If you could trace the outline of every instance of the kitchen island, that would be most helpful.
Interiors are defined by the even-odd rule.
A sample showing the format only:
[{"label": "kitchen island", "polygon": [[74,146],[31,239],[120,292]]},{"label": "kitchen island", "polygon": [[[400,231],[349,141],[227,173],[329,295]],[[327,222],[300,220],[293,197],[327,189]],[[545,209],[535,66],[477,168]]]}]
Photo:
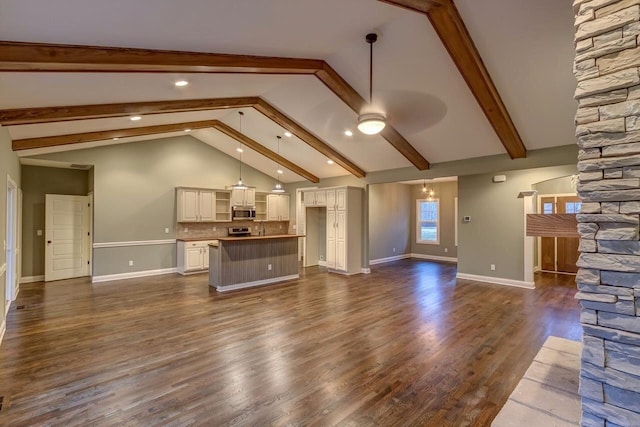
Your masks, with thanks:
[{"label": "kitchen island", "polygon": [[221,292],[258,286],[299,278],[298,265],[298,238],[304,236],[287,234],[266,236],[224,237],[219,237],[217,245],[213,244],[209,245],[209,285]]}]

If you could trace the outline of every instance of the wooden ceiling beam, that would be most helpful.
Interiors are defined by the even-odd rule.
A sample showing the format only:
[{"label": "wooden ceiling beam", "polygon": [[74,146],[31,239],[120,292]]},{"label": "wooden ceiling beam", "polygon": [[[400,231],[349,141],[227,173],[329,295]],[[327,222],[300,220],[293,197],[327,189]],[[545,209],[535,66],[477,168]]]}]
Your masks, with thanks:
[{"label": "wooden ceiling beam", "polygon": [[186,100],[159,101],[69,106],[62,106],[0,110],[0,125],[7,126],[47,123],[76,120],[109,118],[139,115],[187,112],[250,107],[257,103],[258,97],[239,97],[233,98],[196,99]]},{"label": "wooden ceiling beam", "polygon": [[312,74],[322,66],[323,60],[209,53],[110,47],[31,43],[0,41],[0,71],[48,72],[147,72],[226,73],[281,74]]},{"label": "wooden ceiling beam", "polygon": [[114,139],[163,134],[184,131],[188,129],[192,130],[210,128],[214,129],[240,142],[244,145],[313,183],[319,183],[319,178],[257,142],[218,120],[198,121],[142,127],[81,133],[35,138],[12,140],[12,151],[17,151],[65,145],[77,144]]},{"label": "wooden ceiling beam", "polygon": [[261,113],[266,116],[286,130],[290,132],[325,156],[333,161],[358,178],[362,178],[366,176],[366,172],[306,129],[289,117],[262,99],[259,99],[254,108]]},{"label": "wooden ceiling beam", "polygon": [[[314,75],[319,79],[357,114],[361,113],[366,102],[359,93],[323,60],[205,53],[88,46],[28,43],[0,41],[0,71],[29,72],[144,72],[209,73],[306,74]],[[420,170],[428,169],[430,163],[394,129],[389,129],[383,136],[413,164]],[[384,135],[393,135],[390,140]],[[26,124],[30,122],[23,122],[11,124]],[[431,0],[437,3],[445,0]],[[0,124],[4,117],[0,114]]]},{"label": "wooden ceiling beam", "polygon": [[222,122],[215,120],[212,127],[222,133],[232,138],[286,168],[313,183],[319,183],[319,178],[273,151]]},{"label": "wooden ceiling beam", "polygon": [[107,140],[117,138],[123,138],[144,136],[184,131],[186,128],[191,130],[214,127],[216,121],[210,120],[206,121],[200,121],[158,125],[152,126],[100,131],[33,138],[12,140],[12,147],[13,151],[68,145]]},{"label": "wooden ceiling beam", "polygon": [[378,0],[384,2],[425,14],[428,18],[449,54],[499,138],[504,147],[512,159],[526,157],[527,150],[490,76],[458,10],[452,0]]}]

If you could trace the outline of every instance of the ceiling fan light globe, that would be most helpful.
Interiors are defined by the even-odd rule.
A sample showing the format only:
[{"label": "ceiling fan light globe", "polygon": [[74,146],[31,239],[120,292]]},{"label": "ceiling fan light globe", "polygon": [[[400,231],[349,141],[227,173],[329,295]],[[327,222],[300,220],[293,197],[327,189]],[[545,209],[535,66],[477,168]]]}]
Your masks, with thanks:
[{"label": "ceiling fan light globe", "polygon": [[384,115],[373,113],[371,114],[364,114],[359,116],[357,129],[364,134],[369,135],[375,135],[381,132],[384,128],[386,124]]}]

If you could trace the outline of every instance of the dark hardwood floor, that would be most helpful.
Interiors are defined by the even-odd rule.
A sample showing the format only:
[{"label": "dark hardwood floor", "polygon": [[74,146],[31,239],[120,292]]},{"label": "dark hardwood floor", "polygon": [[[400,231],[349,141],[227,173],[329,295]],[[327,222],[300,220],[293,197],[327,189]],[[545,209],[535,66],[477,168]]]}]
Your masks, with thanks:
[{"label": "dark hardwood floor", "polygon": [[207,286],[207,275],[187,276],[170,275],[90,285],[86,279],[23,285],[9,313],[6,334],[0,350],[0,426],[58,425],[145,425],[204,425],[485,426],[492,422],[548,335],[580,340],[581,330],[573,276],[537,275],[538,288],[533,291],[455,279],[456,266],[413,259],[372,267],[372,274],[347,277],[307,268],[295,282],[220,295]]}]

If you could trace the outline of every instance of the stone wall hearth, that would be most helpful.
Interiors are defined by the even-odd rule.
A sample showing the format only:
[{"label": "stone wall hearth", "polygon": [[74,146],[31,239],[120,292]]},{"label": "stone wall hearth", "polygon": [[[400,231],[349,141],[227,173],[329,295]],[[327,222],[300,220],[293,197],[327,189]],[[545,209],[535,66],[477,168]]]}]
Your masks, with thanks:
[{"label": "stone wall hearth", "polygon": [[574,72],[578,82],[575,97],[579,104],[576,119],[576,133],[580,150],[578,162],[579,177],[578,192],[583,201],[582,213],[578,215],[581,253],[578,265],[580,269],[576,278],[579,291],[576,296],[582,306],[581,317],[584,333],[581,361],[580,393],[582,400],[582,426],[640,426],[640,127],[640,49],[638,40],[640,33],[640,0],[575,0],[573,4],[575,15],[575,38],[576,54]]}]

